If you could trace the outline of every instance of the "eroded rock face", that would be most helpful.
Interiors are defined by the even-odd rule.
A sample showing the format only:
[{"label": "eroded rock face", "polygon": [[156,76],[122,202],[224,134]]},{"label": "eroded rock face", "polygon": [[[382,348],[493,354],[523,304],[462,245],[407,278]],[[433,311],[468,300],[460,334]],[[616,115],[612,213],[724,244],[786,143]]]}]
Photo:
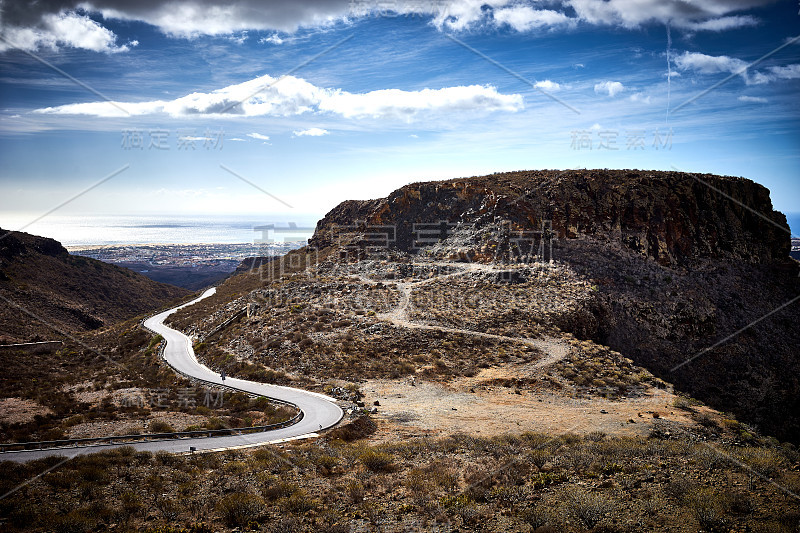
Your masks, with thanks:
[{"label": "eroded rock face", "polygon": [[720,409],[731,412],[782,440],[800,441],[800,301],[785,306],[800,294],[799,262],[790,259],[790,232],[784,215],[773,210],[768,189],[748,179],[686,173],[628,170],[580,170],[576,171],[529,171],[408,185],[379,200],[343,202],[319,222],[311,244],[321,248],[342,243],[342,227],[359,229],[349,242],[369,247],[368,232],[397,228],[389,244],[403,251],[415,251],[415,224],[443,223],[446,240],[425,250],[448,260],[485,261],[514,259],[509,253],[501,254],[509,232],[539,230],[545,220],[552,222],[552,258],[572,269],[594,287],[594,296],[560,319],[559,328],[615,349],[681,389]]},{"label": "eroded rock face", "polygon": [[556,239],[567,240],[586,236],[620,242],[636,253],[665,265],[684,265],[700,258],[732,258],[755,263],[786,258],[790,249],[790,234],[784,215],[772,209],[768,188],[743,178],[668,172],[625,170],[575,171],[529,171],[455,180],[412,184],[396,190],[385,199],[343,202],[319,221],[312,244],[321,247],[334,244],[342,226],[351,226],[362,220],[369,226],[396,225],[396,236],[393,245],[405,251],[413,250],[416,233],[414,224],[447,222],[480,225],[504,220],[517,230],[539,230],[544,221],[551,221]]}]

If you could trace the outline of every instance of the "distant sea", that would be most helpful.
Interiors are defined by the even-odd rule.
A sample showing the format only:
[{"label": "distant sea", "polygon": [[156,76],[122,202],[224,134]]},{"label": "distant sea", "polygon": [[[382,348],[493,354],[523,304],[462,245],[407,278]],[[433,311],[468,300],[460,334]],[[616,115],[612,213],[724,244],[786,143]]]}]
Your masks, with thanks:
[{"label": "distant sea", "polygon": [[[276,242],[305,240],[312,237],[316,219],[308,216],[293,220],[289,220],[266,216],[262,218],[257,215],[211,216],[192,216],[188,215],[152,216],[93,215],[89,216],[52,214],[32,223],[37,217],[36,213],[31,215],[0,213],[0,226],[5,230],[18,230],[35,235],[53,238],[68,246],[112,245],[157,243],[170,244],[191,244],[196,243],[219,244],[254,243],[256,239],[272,239]],[[280,229],[264,233],[253,228],[271,224]],[[290,223],[298,228],[289,230]]]},{"label": "distant sea", "polygon": [[[182,244],[205,243],[211,244],[234,243],[253,243],[258,239],[268,238],[277,242],[288,241],[304,241],[312,236],[317,219],[307,216],[293,220],[289,220],[266,216],[262,218],[256,215],[171,216],[71,215],[49,215],[31,224],[37,215],[0,213],[0,227],[6,230],[19,230],[36,235],[54,238],[66,246],[112,245],[160,243],[167,244]],[[800,237],[800,212],[786,214],[793,236]],[[265,234],[261,231],[255,231],[254,228],[271,224],[279,229]],[[298,229],[289,229],[291,223]]]}]

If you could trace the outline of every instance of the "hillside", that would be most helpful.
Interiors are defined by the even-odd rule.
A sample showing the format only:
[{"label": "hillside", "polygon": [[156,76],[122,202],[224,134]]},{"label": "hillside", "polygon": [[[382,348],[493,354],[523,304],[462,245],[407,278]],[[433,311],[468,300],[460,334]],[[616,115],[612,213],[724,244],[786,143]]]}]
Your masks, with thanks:
[{"label": "hillside", "polygon": [[[142,275],[123,268],[91,259],[71,255],[55,240],[13,231],[0,240],[0,296],[3,300],[0,322],[0,337],[7,342],[23,342],[40,339],[62,339],[60,332],[71,333],[93,330],[156,309],[169,302],[190,294],[187,290],[151,281]],[[6,230],[0,230],[0,234],[5,235]]]},{"label": "hillside", "polygon": [[[800,305],[790,304],[768,314],[799,295],[798,263],[789,258],[790,236],[784,215],[773,210],[767,189],[747,179],[673,172],[588,170],[520,172],[408,185],[379,200],[343,202],[320,220],[309,248],[258,269],[259,261],[251,261],[221,287],[218,296],[176,318],[177,324],[200,333],[250,302],[299,306],[309,310],[329,305],[330,318],[312,316],[307,327],[280,326],[279,332],[261,337],[246,320],[235,330],[254,339],[245,351],[239,342],[231,349],[241,357],[274,366],[289,352],[301,360],[305,375],[320,367],[341,377],[358,375],[344,363],[303,360],[318,350],[326,329],[345,331],[330,324],[351,323],[350,329],[370,327],[352,321],[381,323],[380,316],[399,297],[396,283],[451,273],[436,264],[493,265],[507,273],[475,272],[426,283],[415,292],[409,318],[431,325],[515,336],[570,333],[620,353],[685,392],[785,440],[800,441],[800,363],[798,359]],[[366,337],[371,348],[360,346],[358,333],[343,342],[348,351],[392,349],[393,356],[376,355],[375,365],[386,373],[422,347],[396,340],[404,333],[379,324],[384,338]],[[455,355],[466,368],[481,363],[481,349]],[[290,284],[277,279],[307,265],[315,266]],[[531,265],[548,265],[548,291],[541,284],[544,275]],[[298,309],[285,320],[305,320]],[[414,263],[431,262],[427,274]],[[365,275],[376,285],[364,287]],[[416,333],[409,338],[425,344]]]}]

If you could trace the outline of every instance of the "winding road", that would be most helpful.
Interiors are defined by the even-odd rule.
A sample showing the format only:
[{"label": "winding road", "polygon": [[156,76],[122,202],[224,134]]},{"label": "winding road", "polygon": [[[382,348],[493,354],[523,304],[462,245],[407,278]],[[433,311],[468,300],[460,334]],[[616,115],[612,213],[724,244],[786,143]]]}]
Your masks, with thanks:
[{"label": "winding road", "polygon": [[193,351],[191,339],[182,333],[163,324],[164,320],[171,314],[214,294],[216,289],[211,287],[198,298],[187,303],[151,317],[144,322],[144,326],[155,333],[162,335],[166,342],[163,354],[164,360],[177,372],[187,377],[233,390],[261,396],[291,404],[303,411],[303,418],[295,425],[263,432],[229,436],[193,438],[73,447],[41,450],[13,451],[0,454],[0,461],[8,460],[22,462],[49,456],[72,457],[129,445],[138,451],[165,451],[173,453],[189,452],[191,447],[198,451],[218,450],[253,446],[308,436],[315,436],[315,432],[334,426],[343,418],[343,412],[334,399],[321,394],[288,387],[260,383],[229,377],[222,381],[220,375],[197,361]]}]

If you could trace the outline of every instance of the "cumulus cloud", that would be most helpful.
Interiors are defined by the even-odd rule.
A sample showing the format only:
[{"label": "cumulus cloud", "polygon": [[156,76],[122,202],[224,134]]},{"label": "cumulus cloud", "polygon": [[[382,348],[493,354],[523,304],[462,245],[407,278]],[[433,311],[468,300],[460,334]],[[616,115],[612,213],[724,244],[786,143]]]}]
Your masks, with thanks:
[{"label": "cumulus cloud", "polygon": [[629,98],[631,101],[636,102],[642,102],[640,103],[650,104],[650,96],[648,95],[646,96],[642,93],[633,93]]},{"label": "cumulus cloud", "polygon": [[745,96],[739,96],[738,99],[739,101],[751,103],[766,103],[768,102],[766,98],[759,97]]},{"label": "cumulus cloud", "polygon": [[555,92],[561,89],[561,85],[557,83],[550,80],[543,80],[537,81],[534,85],[534,87],[550,92]]},{"label": "cumulus cloud", "polygon": [[696,30],[706,30],[717,31],[750,25],[756,22],[751,16],[727,16],[731,13],[775,3],[778,0],[694,0],[690,2],[683,0],[568,0],[564,2],[572,7],[579,18],[591,24],[620,26],[634,28],[650,23],[670,24],[674,27]]},{"label": "cumulus cloud", "polygon": [[138,41],[133,41],[125,45],[118,46],[116,35],[87,16],[73,12],[65,12],[44,14],[37,23],[27,26],[23,26],[3,24],[2,29],[4,40],[0,42],[0,52],[16,47],[28,51],[35,51],[41,49],[57,50],[61,47],[68,47],[106,53],[113,53],[129,51],[129,47],[138,45]]},{"label": "cumulus cloud", "polygon": [[285,41],[277,34],[273,34],[273,35],[266,37],[261,38],[258,42],[262,44],[267,43],[269,43],[279,45],[284,43]]},{"label": "cumulus cloud", "polygon": [[503,111],[514,112],[523,108],[522,96],[517,94],[507,95],[500,94],[493,86],[472,85],[451,87],[440,89],[425,89],[418,91],[406,91],[395,89],[378,90],[362,94],[354,94],[339,90],[329,91],[319,104],[319,109],[342,115],[347,118],[394,118],[410,120],[420,115],[436,112],[460,112],[480,110],[485,111]]},{"label": "cumulus cloud", "polygon": [[609,97],[614,97],[625,90],[624,86],[621,82],[615,81],[606,81],[595,84],[594,89],[595,93],[606,93]]},{"label": "cumulus cloud", "polygon": [[674,61],[677,68],[686,71],[692,71],[702,74],[709,74],[728,73],[741,75],[748,85],[764,84],[783,79],[800,79],[800,64],[793,64],[785,66],[771,66],[759,72],[753,69],[748,69],[749,63],[740,59],[727,56],[714,56],[693,52],[684,52],[683,54],[675,57]]},{"label": "cumulus cloud", "polygon": [[250,137],[254,139],[265,141],[269,141],[271,137],[255,132],[251,133],[246,134],[246,136]]},{"label": "cumulus cloud", "polygon": [[[106,52],[124,50],[125,46],[116,46],[114,34],[88,17],[86,13],[108,20],[136,21],[150,24],[168,36],[190,38],[205,35],[230,35],[249,30],[292,33],[301,28],[325,27],[338,22],[369,16],[380,11],[430,17],[431,23],[439,29],[462,31],[480,24],[491,26],[508,26],[519,32],[535,31],[545,28],[569,28],[580,22],[597,25],[608,25],[632,28],[652,23],[665,24],[694,31],[720,31],[757,24],[756,18],[739,12],[773,3],[778,0],[573,0],[551,0],[543,10],[537,0],[437,0],[428,2],[400,0],[240,0],[174,0],[167,2],[148,0],[133,2],[126,0],[42,0],[35,2],[0,2],[3,35],[22,42],[30,49],[62,45]],[[263,41],[278,44],[283,40],[274,34]],[[82,25],[83,31],[75,33],[75,24]],[[72,29],[53,28],[72,24]],[[62,31],[70,32],[66,39]]]},{"label": "cumulus cloud", "polygon": [[538,10],[528,6],[520,5],[516,5],[508,8],[495,9],[493,13],[494,22],[498,25],[506,24],[518,32],[524,32],[545,27],[574,26],[577,20],[567,16],[563,13],[551,10]]},{"label": "cumulus cloud", "polygon": [[684,52],[683,54],[675,57],[674,62],[677,67],[682,70],[692,70],[702,74],[712,74],[724,72],[732,73],[739,72],[747,66],[746,62],[739,59],[726,56],[713,56],[700,53],[690,52]]},{"label": "cumulus cloud", "polygon": [[327,130],[321,128],[313,127],[305,130],[296,131],[292,132],[295,137],[310,136],[322,136],[330,134]]},{"label": "cumulus cloud", "polygon": [[442,112],[480,111],[485,112],[499,111],[516,112],[524,107],[522,96],[518,94],[502,95],[494,87],[476,85],[405,91],[397,89],[378,90],[365,93],[352,93],[338,89],[320,88],[300,78],[289,76],[278,79],[267,75],[207,93],[196,92],[173,100],[156,100],[144,102],[98,102],[80,103],[37,109],[35,113],[67,115],[85,115],[103,117],[120,117],[137,115],[166,114],[176,117],[199,115],[216,116],[289,116],[307,113],[330,113],[349,118],[397,118],[409,121],[421,115]]}]

